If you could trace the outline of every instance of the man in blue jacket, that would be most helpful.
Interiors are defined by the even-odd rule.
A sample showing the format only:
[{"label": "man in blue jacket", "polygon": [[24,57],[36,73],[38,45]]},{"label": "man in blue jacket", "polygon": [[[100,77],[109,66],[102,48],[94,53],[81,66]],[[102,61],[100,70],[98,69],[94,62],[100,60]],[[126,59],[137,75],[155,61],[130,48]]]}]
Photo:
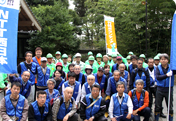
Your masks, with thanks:
[{"label": "man in blue jacket", "polygon": [[132,101],[129,95],[128,97],[128,94],[124,93],[125,87],[125,83],[120,81],[116,83],[117,87],[116,85],[117,89],[116,87],[117,91],[117,93],[113,94],[111,97],[111,101],[109,107],[109,115],[112,121],[131,121],[132,114],[133,110],[133,106]]},{"label": "man in blue jacket", "polygon": [[56,97],[60,96],[60,94],[58,90],[53,88],[55,87],[56,84],[56,81],[53,79],[49,79],[47,82],[48,89],[44,90],[47,94],[46,98],[46,102],[50,102],[53,98],[58,98]]},{"label": "man in blue jacket", "polygon": [[46,57],[42,57],[41,60],[41,66],[38,66],[37,69],[38,72],[37,77],[37,85],[36,83],[37,88],[36,86],[37,91],[42,90],[48,89],[47,88],[47,80],[49,79],[50,75],[50,69],[51,68],[47,67],[47,58]]},{"label": "man in blue jacket", "polygon": [[155,120],[157,121],[159,120],[160,112],[161,108],[162,110],[162,102],[164,97],[165,99],[167,107],[168,105],[169,88],[169,82],[171,78],[171,83],[170,100],[169,117],[169,121],[173,121],[173,92],[174,80],[174,76],[175,72],[173,73],[171,69],[169,63],[168,65],[169,57],[167,54],[161,54],[160,57],[160,63],[161,63],[156,69],[157,88],[156,94],[155,105]]},{"label": "man in blue jacket", "polygon": [[78,121],[78,115],[76,113],[77,110],[75,101],[73,97],[72,98],[73,93],[73,89],[70,87],[66,87],[64,91],[64,95],[61,96],[55,101],[54,102],[52,110],[53,116],[52,114],[53,120],[54,121]]},{"label": "man in blue jacket", "polygon": [[31,51],[27,51],[25,54],[25,61],[20,63],[17,68],[20,78],[21,76],[24,71],[28,71],[30,72],[30,76],[29,80],[31,83],[31,90],[30,95],[28,100],[29,102],[33,102],[34,101],[35,89],[35,76],[37,73],[37,67],[36,63],[35,63],[31,61],[32,59],[32,53]]},{"label": "man in blue jacket", "polygon": [[[31,82],[29,80],[30,76],[30,72],[26,71],[24,71],[21,77],[22,78],[18,78],[14,76],[16,74],[11,74],[9,75],[10,81],[11,83],[15,82],[19,82],[21,84],[21,88],[20,93],[22,95],[27,99],[29,97],[31,89]],[[8,90],[6,93],[6,95],[11,94],[11,90]],[[29,102],[29,104],[31,103],[33,102]]]},{"label": "man in blue jacket", "polygon": [[75,80],[76,78],[76,74],[74,72],[70,72],[68,75],[68,81],[64,82],[62,85],[62,93],[65,94],[63,93],[66,87],[70,87],[74,90],[73,93],[73,97],[75,100],[77,107],[81,97],[81,86],[80,82],[79,82]]},{"label": "man in blue jacket", "polygon": [[91,93],[86,95],[81,101],[80,111],[80,115],[81,119],[83,119],[85,121],[107,121],[107,118],[104,117],[104,114],[106,110],[106,106],[105,101],[101,96],[102,95],[99,95],[100,90],[100,86],[96,84],[95,84],[90,88],[92,88],[92,92]]},{"label": "man in blue jacket", "polygon": [[137,63],[139,64],[137,65],[138,67],[132,71],[130,78],[130,84],[129,82],[130,90],[131,90],[136,87],[135,82],[136,80],[141,79],[144,81],[144,89],[148,91],[149,91],[150,85],[150,77],[148,71],[147,72],[145,68],[143,68],[143,60],[142,59],[138,59]]},{"label": "man in blue jacket", "polygon": [[18,93],[20,93],[21,84],[18,82],[13,82],[11,85],[11,94],[5,96],[1,101],[0,114],[2,118],[3,121],[26,121],[27,119],[28,109],[29,105],[28,107],[28,102],[25,98],[25,97]]},{"label": "man in blue jacket", "polygon": [[37,94],[37,100],[30,104],[32,105],[29,106],[28,115],[28,121],[52,121],[52,112],[51,107],[49,102],[46,102],[46,97],[47,95],[45,91],[38,91]]}]

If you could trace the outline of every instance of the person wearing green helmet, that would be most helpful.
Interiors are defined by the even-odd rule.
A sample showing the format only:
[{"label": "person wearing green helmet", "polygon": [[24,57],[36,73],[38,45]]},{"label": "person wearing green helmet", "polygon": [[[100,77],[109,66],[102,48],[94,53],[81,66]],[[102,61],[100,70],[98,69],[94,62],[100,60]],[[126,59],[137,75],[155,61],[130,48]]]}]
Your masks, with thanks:
[{"label": "person wearing green helmet", "polygon": [[102,62],[101,59],[102,61],[102,54],[100,53],[99,52],[96,56],[96,62],[95,63],[98,68],[99,68]]},{"label": "person wearing green helmet", "polygon": [[87,73],[85,71],[86,66],[89,65],[91,66],[93,70],[93,74],[97,73],[98,69],[94,62],[95,60],[94,56],[91,56],[87,59],[89,60],[89,64],[85,64],[83,74]]},{"label": "person wearing green helmet", "polygon": [[0,99],[1,101],[4,97],[4,91],[8,89],[8,87],[4,84],[4,80],[6,80],[7,76],[8,75],[4,73],[0,73],[0,82],[1,82],[0,86],[1,84],[0,89]]},{"label": "person wearing green helmet", "polygon": [[111,53],[107,53],[109,59],[108,62],[111,63],[112,59],[112,54]]},{"label": "person wearing green helmet", "polygon": [[131,63],[131,56],[129,54],[126,58],[128,63],[128,67]]},{"label": "person wearing green helmet", "polygon": [[67,54],[63,54],[62,57],[62,61],[63,69],[62,69],[65,73],[69,72],[68,65],[69,67],[69,63],[67,62],[68,58],[68,55]]},{"label": "person wearing green helmet", "polygon": [[100,66],[102,67],[106,66],[104,65],[106,64],[110,66],[110,73],[112,69],[112,67],[111,63],[109,63],[108,59],[109,61],[109,57],[106,55],[103,56],[103,61]]},{"label": "person wearing green helmet", "polygon": [[[90,50],[88,53],[88,58],[91,56],[93,56],[93,54]],[[89,64],[89,60],[87,60],[86,59],[85,64]]]},{"label": "person wearing green helmet", "polygon": [[133,52],[131,51],[127,54],[130,56],[134,55],[133,54]]},{"label": "person wearing green helmet", "polygon": [[158,56],[155,56],[154,59],[154,66],[157,67],[159,65],[160,61],[158,60],[160,60]]},{"label": "person wearing green helmet", "polygon": [[116,62],[116,60],[117,54],[112,54],[111,66],[112,64],[113,66]]},{"label": "person wearing green helmet", "polygon": [[56,58],[55,59],[55,64],[59,62],[63,63],[61,57],[61,52],[59,51],[58,50],[55,54]]},{"label": "person wearing green helmet", "polygon": [[53,63],[52,62],[53,57],[51,53],[48,53],[46,57],[47,59],[47,67],[50,68],[50,78],[51,78],[55,70],[55,64]]},{"label": "person wearing green helmet", "polygon": [[145,63],[145,56],[146,55],[142,54],[138,57],[143,60],[143,68],[145,68],[149,66],[147,65],[149,64]]}]

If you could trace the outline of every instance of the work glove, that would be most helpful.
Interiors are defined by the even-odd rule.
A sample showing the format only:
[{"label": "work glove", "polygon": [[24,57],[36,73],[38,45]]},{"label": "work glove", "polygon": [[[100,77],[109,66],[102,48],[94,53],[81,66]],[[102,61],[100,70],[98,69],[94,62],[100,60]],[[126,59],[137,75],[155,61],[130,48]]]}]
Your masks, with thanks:
[{"label": "work glove", "polygon": [[173,73],[171,70],[167,73],[168,78],[169,77],[171,77]]}]

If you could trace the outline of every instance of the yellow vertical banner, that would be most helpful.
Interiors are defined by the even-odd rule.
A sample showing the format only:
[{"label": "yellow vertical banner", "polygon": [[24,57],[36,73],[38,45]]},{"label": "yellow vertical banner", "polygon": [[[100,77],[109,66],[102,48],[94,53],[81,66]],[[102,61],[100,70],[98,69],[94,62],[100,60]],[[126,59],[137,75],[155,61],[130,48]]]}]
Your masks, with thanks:
[{"label": "yellow vertical banner", "polygon": [[118,53],[117,48],[116,36],[115,31],[114,18],[113,17],[105,16],[104,15],[105,30],[105,34],[106,48],[106,52],[109,53]]}]

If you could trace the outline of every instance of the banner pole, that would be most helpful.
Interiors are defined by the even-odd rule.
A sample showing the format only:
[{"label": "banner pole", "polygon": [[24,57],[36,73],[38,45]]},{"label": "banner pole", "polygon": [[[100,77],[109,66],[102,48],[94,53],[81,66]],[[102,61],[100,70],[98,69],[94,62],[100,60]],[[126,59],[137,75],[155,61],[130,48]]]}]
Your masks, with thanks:
[{"label": "banner pole", "polygon": [[169,116],[170,104],[170,97],[171,85],[171,77],[169,77],[169,91],[168,104],[168,108],[167,117],[167,121],[169,121]]}]

